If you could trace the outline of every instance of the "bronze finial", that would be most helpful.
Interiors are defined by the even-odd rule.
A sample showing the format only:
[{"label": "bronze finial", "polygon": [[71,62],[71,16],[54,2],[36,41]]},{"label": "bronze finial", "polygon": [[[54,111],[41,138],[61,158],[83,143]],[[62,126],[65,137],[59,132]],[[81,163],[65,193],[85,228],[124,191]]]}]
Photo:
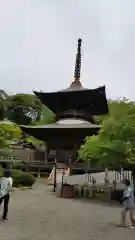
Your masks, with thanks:
[{"label": "bronze finial", "polygon": [[81,47],[82,39],[78,39],[78,44],[76,58],[75,66],[74,77],[74,81],[71,83],[70,88],[77,89],[83,88],[82,87],[82,85],[80,81],[81,64]]},{"label": "bronze finial", "polygon": [[81,64],[81,47],[82,39],[78,39],[78,44],[76,58],[75,67],[74,78],[75,82],[79,82],[80,78]]}]

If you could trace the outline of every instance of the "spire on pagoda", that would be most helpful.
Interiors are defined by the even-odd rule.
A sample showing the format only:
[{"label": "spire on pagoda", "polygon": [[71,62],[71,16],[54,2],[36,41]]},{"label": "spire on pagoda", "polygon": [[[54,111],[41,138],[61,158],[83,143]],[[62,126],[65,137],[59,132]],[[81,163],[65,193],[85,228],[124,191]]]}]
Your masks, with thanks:
[{"label": "spire on pagoda", "polygon": [[78,44],[76,58],[75,66],[74,77],[75,82],[79,82],[80,81],[80,77],[81,65],[81,45],[82,39],[78,39]]},{"label": "spire on pagoda", "polygon": [[82,85],[80,81],[81,66],[81,47],[82,39],[78,39],[77,53],[76,56],[75,68],[74,75],[74,81],[72,82],[70,87],[82,87]]}]

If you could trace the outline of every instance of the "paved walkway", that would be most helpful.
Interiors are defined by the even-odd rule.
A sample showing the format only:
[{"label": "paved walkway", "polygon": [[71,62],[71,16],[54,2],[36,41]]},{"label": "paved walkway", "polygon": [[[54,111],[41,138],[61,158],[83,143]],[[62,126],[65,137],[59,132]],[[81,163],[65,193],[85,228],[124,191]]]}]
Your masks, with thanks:
[{"label": "paved walkway", "polygon": [[12,194],[12,200],[10,204],[9,219],[7,222],[0,224],[0,240],[68,240],[127,240],[133,240],[135,237],[135,230],[125,229],[120,228],[116,226],[120,219],[120,209],[115,207],[102,206],[101,204],[86,203],[76,200],[61,199],[56,197],[49,191],[50,187],[41,185],[40,186],[36,186],[31,190],[27,190],[23,191],[17,190]]}]

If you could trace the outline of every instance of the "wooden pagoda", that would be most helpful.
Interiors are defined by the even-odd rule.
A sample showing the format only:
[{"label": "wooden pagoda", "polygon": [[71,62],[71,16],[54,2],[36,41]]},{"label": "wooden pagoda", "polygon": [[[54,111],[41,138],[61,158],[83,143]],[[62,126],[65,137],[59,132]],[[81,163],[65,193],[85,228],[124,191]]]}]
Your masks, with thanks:
[{"label": "wooden pagoda", "polygon": [[21,126],[22,130],[26,133],[46,142],[47,144],[47,155],[50,156],[50,153],[53,152],[58,162],[62,162],[67,163],[71,158],[71,161],[75,161],[77,158],[77,151],[82,143],[83,143],[86,136],[90,136],[98,133],[101,126],[96,123],[94,119],[94,116],[108,113],[108,108],[105,89],[105,85],[96,89],[88,89],[83,87],[80,81],[81,65],[81,44],[82,40],[80,38],[78,41],[74,76],[74,80],[71,84],[70,87],[61,91],[47,93],[45,92],[34,92],[35,94],[41,101],[45,105],[56,114],[56,123],[37,126]]}]

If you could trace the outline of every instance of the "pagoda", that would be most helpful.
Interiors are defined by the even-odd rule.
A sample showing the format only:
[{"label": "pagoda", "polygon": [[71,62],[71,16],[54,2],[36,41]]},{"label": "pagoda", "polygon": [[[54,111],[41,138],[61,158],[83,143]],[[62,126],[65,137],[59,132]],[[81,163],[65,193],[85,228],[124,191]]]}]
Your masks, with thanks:
[{"label": "pagoda", "polygon": [[77,151],[87,136],[97,135],[101,126],[95,121],[94,116],[106,114],[108,113],[108,106],[106,97],[105,86],[99,87],[95,89],[88,89],[83,87],[80,81],[81,65],[81,46],[82,40],[78,38],[78,42],[76,58],[74,75],[74,79],[69,88],[60,91],[54,92],[38,92],[34,91],[34,93],[41,101],[45,105],[56,115],[56,123],[49,124],[36,126],[21,126],[22,130],[29,135],[36,137],[38,139],[45,141],[47,144],[47,156],[49,157],[51,152],[53,152],[58,162],[62,162],[67,163],[69,160],[74,161],[77,159]]}]

